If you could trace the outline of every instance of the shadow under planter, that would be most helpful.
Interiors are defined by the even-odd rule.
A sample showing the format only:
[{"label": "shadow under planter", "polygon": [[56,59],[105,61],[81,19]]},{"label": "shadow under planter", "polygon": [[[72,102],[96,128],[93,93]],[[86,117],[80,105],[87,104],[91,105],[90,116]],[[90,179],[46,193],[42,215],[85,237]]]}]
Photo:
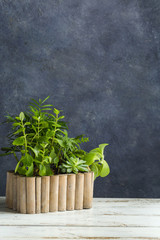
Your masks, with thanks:
[{"label": "shadow under planter", "polygon": [[73,174],[62,174],[50,176],[45,176],[41,177],[37,176],[33,177],[27,177],[15,174],[14,171],[7,171],[6,196],[6,203],[7,207],[21,213],[25,213],[29,214],[53,212],[58,211],[75,210],[79,210],[83,209],[92,208],[93,191],[94,183],[94,174],[93,172]]}]

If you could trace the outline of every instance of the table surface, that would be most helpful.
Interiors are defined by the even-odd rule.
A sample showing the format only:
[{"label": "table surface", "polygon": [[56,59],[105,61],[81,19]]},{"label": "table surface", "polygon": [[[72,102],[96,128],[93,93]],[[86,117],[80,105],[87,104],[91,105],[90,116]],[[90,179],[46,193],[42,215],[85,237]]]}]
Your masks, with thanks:
[{"label": "table surface", "polygon": [[11,239],[16,240],[43,239],[101,239],[135,239],[139,240],[144,239],[160,239],[160,199],[132,199],[98,198],[93,199],[93,209],[80,210],[42,214],[19,214],[5,207],[5,198],[0,196],[0,240]]}]

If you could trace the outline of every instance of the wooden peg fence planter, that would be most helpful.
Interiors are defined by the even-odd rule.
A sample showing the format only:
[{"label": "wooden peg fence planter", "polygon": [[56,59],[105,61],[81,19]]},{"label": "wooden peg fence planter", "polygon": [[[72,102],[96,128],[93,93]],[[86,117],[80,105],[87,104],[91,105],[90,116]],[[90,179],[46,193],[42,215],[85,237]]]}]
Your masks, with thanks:
[{"label": "wooden peg fence planter", "polygon": [[51,176],[38,177],[27,177],[18,175],[13,172],[15,171],[7,171],[6,194],[6,203],[7,207],[24,214],[47,213],[47,212],[79,210],[82,209],[91,208],[92,206],[93,193],[94,179],[94,174],[93,172],[73,174],[63,174]]}]

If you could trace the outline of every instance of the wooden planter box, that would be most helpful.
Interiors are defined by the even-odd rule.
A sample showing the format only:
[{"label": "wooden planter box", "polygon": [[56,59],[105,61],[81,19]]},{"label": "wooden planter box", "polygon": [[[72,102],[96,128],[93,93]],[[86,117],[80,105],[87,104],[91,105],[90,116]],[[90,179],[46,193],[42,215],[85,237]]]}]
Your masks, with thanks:
[{"label": "wooden planter box", "polygon": [[14,174],[14,171],[7,171],[6,198],[6,203],[7,207],[21,213],[33,214],[38,213],[43,213],[59,211],[74,210],[79,210],[85,208],[92,208],[93,191],[94,179],[94,174],[93,172],[74,174],[63,174],[51,176],[35,177],[27,177]]}]

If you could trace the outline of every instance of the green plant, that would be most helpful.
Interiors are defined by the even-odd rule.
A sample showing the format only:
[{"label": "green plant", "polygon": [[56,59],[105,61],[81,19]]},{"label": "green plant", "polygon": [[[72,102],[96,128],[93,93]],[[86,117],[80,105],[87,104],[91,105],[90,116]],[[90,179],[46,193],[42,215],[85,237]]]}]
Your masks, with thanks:
[{"label": "green plant", "polygon": [[62,172],[65,173],[70,173],[72,172],[76,174],[79,172],[88,172],[88,166],[84,160],[80,160],[79,158],[70,157],[72,158],[69,159],[65,162],[60,165],[59,168],[61,168]]},{"label": "green plant", "polygon": [[1,149],[6,153],[0,155],[2,156],[12,154],[13,154],[17,162],[15,171],[22,175],[28,176],[39,175],[41,176],[50,175],[61,173],[71,173],[86,172],[91,170],[95,172],[95,177],[99,176],[103,177],[109,174],[109,167],[104,158],[104,153],[103,155],[104,147],[108,144],[102,144],[97,148],[92,150],[88,153],[80,148],[80,144],[83,143],[88,142],[88,139],[81,135],[75,138],[70,138],[68,135],[68,128],[63,115],[61,115],[61,111],[53,107],[53,105],[44,103],[50,98],[48,96],[46,99],[37,101],[33,98],[29,105],[29,110],[25,112],[21,112],[18,116],[12,116],[8,115],[6,122],[12,124],[11,132],[8,134],[9,146]]},{"label": "green plant", "polygon": [[104,148],[109,144],[100,144],[99,147],[92,150],[90,152],[86,154],[84,158],[86,162],[86,164],[90,166],[90,169],[94,172],[94,176],[95,178],[99,176],[103,177],[107,176],[110,172],[110,170],[109,166],[105,160],[104,159]]}]

